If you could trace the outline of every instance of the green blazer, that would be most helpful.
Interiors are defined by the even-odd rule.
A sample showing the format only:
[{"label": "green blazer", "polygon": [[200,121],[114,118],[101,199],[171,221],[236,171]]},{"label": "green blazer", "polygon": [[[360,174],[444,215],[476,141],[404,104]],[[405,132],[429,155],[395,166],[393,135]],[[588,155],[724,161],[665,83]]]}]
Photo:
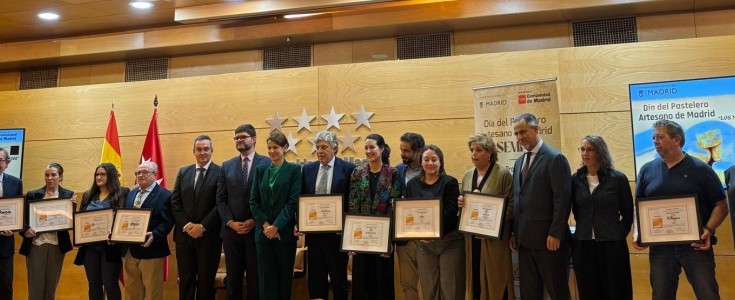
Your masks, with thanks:
[{"label": "green blazer", "polygon": [[263,224],[267,221],[271,224],[279,228],[279,233],[282,241],[291,241],[296,239],[293,233],[298,198],[302,187],[301,170],[300,165],[289,163],[284,161],[271,189],[269,183],[269,170],[273,163],[256,166],[250,198],[250,204],[251,210],[256,222],[255,229],[255,241],[265,241],[269,239],[263,235]]}]

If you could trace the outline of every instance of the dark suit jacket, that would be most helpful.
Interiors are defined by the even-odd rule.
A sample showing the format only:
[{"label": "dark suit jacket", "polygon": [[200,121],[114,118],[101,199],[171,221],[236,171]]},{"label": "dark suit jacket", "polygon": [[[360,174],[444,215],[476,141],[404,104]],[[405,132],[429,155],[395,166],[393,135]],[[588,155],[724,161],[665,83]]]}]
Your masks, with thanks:
[{"label": "dark suit jacket", "polygon": [[513,177],[514,203],[514,230],[517,244],[531,249],[546,249],[546,240],[549,235],[563,240],[572,236],[567,225],[571,207],[571,171],[567,160],[561,153],[544,143],[535,156],[528,170],[528,175],[521,186],[520,173],[525,155],[516,160]]},{"label": "dark suit jacket", "polygon": [[255,242],[268,239],[262,234],[263,228],[263,224],[267,221],[272,225],[277,226],[280,235],[281,241],[292,241],[296,239],[293,233],[298,197],[302,188],[301,169],[300,165],[289,163],[284,161],[272,189],[269,185],[269,171],[270,164],[257,166],[253,180],[253,186],[250,199],[250,206],[254,217],[256,221],[255,230]]},{"label": "dark suit jacket", "polygon": [[[19,196],[23,194],[23,187],[22,182],[19,178],[3,173],[2,188],[3,186],[3,197]],[[14,236],[0,236],[0,258],[8,258],[13,256],[15,251],[14,246]]]},{"label": "dark suit jacket", "polygon": [[[348,205],[348,200],[350,185],[350,176],[356,165],[335,157],[332,179],[332,183],[330,189],[330,193],[335,194],[339,193],[343,194],[343,205],[344,211],[347,211]],[[302,172],[302,194],[315,194],[317,178],[321,165],[318,161],[304,164]]]},{"label": "dark suit jacket", "polygon": [[[57,233],[58,245],[61,252],[66,253],[72,249],[72,245],[68,231],[64,230],[65,231],[58,231]],[[19,233],[23,240],[20,248],[19,253],[26,256],[29,255],[32,246],[33,238],[26,238],[24,235],[29,228],[27,223],[26,228]],[[29,191],[26,195],[26,211],[28,211],[28,205],[29,201],[34,200],[43,199],[46,189],[44,187],[40,189]],[[63,188],[59,186],[59,198],[69,198],[73,196],[74,192]]]},{"label": "dark suit jacket", "polygon": [[173,214],[176,224],[174,232],[174,240],[178,242],[189,238],[189,235],[183,231],[184,226],[189,222],[202,224],[206,230],[204,235],[214,235],[219,236],[221,227],[221,221],[217,207],[216,201],[218,184],[222,168],[218,165],[211,163],[205,174],[202,192],[195,194],[194,178],[196,177],[196,171],[197,165],[195,164],[181,168],[176,178],[176,182],[171,197],[171,205]]},{"label": "dark suit jacket", "polygon": [[725,181],[727,188],[727,192],[729,204],[729,211],[731,219],[731,224],[733,224],[733,230],[735,230],[735,165],[728,168],[725,172]]},{"label": "dark suit jacket", "polygon": [[399,163],[395,168],[398,170],[401,186],[402,196],[405,196],[405,192],[407,184],[406,179],[406,169],[409,168],[409,165],[403,163]]},{"label": "dark suit jacket", "polygon": [[[146,198],[141,207],[144,209],[152,209],[152,213],[148,228],[148,232],[152,232],[154,239],[151,245],[145,248],[140,245],[134,244],[122,246],[122,255],[124,256],[128,250],[135,259],[147,259],[162,258],[170,255],[170,250],[168,244],[167,237],[174,225],[174,221],[171,212],[171,192],[157,184]],[[134,201],[141,188],[136,187],[129,193],[125,203],[125,208],[130,208],[134,207]]]},{"label": "dark suit jacket", "polygon": [[222,229],[220,235],[223,238],[235,238],[239,236],[235,231],[225,225],[231,220],[242,222],[253,218],[250,207],[249,202],[256,167],[260,165],[269,165],[272,161],[267,157],[255,153],[250,168],[249,174],[248,189],[243,188],[242,175],[241,159],[239,155],[223,163],[217,191],[217,208],[222,221]]}]

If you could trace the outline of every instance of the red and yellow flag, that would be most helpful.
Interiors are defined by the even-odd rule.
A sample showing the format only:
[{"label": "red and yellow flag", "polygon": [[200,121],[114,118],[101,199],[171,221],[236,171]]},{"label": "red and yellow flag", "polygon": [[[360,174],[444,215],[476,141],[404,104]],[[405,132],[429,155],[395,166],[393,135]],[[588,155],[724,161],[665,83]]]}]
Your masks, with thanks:
[{"label": "red and yellow flag", "polygon": [[122,167],[122,162],[119,139],[114,110],[111,110],[110,117],[102,149],[102,153],[100,163],[112,163],[116,168],[121,177],[119,177],[121,186],[124,186],[124,179]]}]

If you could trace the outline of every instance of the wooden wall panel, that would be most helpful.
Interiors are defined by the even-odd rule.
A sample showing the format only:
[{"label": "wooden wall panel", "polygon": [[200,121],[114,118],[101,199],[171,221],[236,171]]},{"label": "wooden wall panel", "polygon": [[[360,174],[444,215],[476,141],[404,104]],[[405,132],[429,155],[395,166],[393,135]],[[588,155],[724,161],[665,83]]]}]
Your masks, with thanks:
[{"label": "wooden wall panel", "polygon": [[605,139],[612,156],[615,168],[624,173],[630,181],[635,181],[635,172],[632,148],[632,130],[629,112],[611,112],[601,113],[569,114],[562,114],[560,121],[562,125],[562,146],[561,151],[567,157],[573,173],[581,164],[581,160],[579,152],[577,150],[583,137],[587,135],[600,135]]},{"label": "wooden wall panel", "polygon": [[675,14],[644,16],[637,17],[638,35],[640,42],[663,40],[692,38],[696,37],[695,18],[694,13],[683,13],[681,14]]},{"label": "wooden wall panel", "polygon": [[[384,39],[379,39],[355,41],[353,43],[353,56],[352,58],[354,63],[365,62],[373,62],[381,60],[396,60],[396,38],[386,38]],[[385,55],[386,57],[382,59],[372,57],[377,54],[380,55]]]},{"label": "wooden wall panel", "polygon": [[515,27],[457,32],[454,33],[454,55],[461,55],[518,51],[532,50],[569,47],[573,44],[568,22]]},{"label": "wooden wall panel", "polygon": [[722,10],[720,11],[713,11],[699,12],[695,13],[696,31],[697,37],[725,36],[735,34],[735,10]]},{"label": "wooden wall panel", "polygon": [[313,66],[317,66],[339,64],[353,63],[353,42],[342,42],[338,43],[318,44],[313,46],[312,58],[313,60]]},{"label": "wooden wall panel", "polygon": [[14,91],[18,90],[19,86],[19,81],[20,73],[18,72],[3,72],[5,73],[0,73],[0,91]]},{"label": "wooden wall panel", "polygon": [[634,83],[662,81],[683,79],[732,75],[735,64],[735,36],[718,38],[704,38],[692,40],[679,40],[626,44],[560,49],[559,64],[559,71],[562,75],[559,82],[560,113],[630,111],[628,85]]},{"label": "wooden wall panel", "polygon": [[332,105],[339,111],[358,111],[361,104],[365,105],[366,109],[379,112],[373,117],[373,121],[404,120],[427,120],[453,118],[474,118],[472,86],[503,83],[545,78],[556,77],[558,68],[556,50],[546,50],[534,52],[521,52],[440,58],[424,60],[413,60],[320,67],[320,111],[328,110]]},{"label": "wooden wall panel", "polygon": [[80,66],[64,67],[59,68],[59,87],[74,86],[83,85],[87,85],[91,83],[91,68],[88,64],[84,66]]},{"label": "wooden wall panel", "polygon": [[124,82],[125,78],[125,62],[114,62],[116,63],[97,64],[91,65],[90,76],[90,83],[94,84],[115,83]]},{"label": "wooden wall panel", "polygon": [[170,78],[177,78],[199,76],[262,70],[262,52],[257,49],[252,51],[245,51],[189,56],[175,57],[170,59]]}]

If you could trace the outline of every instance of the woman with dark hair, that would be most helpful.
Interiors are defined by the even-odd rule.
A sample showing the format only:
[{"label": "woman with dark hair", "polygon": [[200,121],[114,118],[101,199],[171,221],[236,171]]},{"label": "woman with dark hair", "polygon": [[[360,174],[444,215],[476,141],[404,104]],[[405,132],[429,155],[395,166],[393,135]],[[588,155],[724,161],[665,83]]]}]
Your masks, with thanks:
[{"label": "woman with dark hair", "polygon": [[288,141],[283,133],[275,131],[266,139],[268,152],[272,164],[256,166],[250,200],[250,207],[255,220],[255,239],[258,262],[259,289],[260,299],[268,300],[273,299],[291,299],[291,293],[297,238],[294,233],[296,211],[298,198],[301,191],[301,165],[286,162],[284,156],[289,146]]},{"label": "woman with dark hair", "polygon": [[[505,166],[498,164],[498,150],[496,144],[488,134],[484,133],[470,135],[467,141],[470,157],[474,167],[466,171],[463,177],[462,186],[462,191],[505,196],[506,208],[502,240],[487,239],[477,236],[468,236],[464,245],[468,248],[466,265],[467,287],[467,299],[507,299],[515,299],[511,253],[509,243],[513,206],[512,176]],[[461,195],[458,199],[459,208],[464,206],[464,200]]]},{"label": "woman with dark hair", "polygon": [[609,150],[603,138],[599,136],[589,135],[584,137],[579,149],[582,161],[582,165],[572,177],[572,209],[577,224],[572,246],[572,256],[580,299],[632,299],[632,283],[629,253],[626,238],[631,229],[633,218],[633,199],[628,179],[623,173],[614,169]]},{"label": "woman with dark hair", "polygon": [[420,175],[410,180],[406,187],[405,196],[412,198],[435,198],[439,196],[442,200],[441,225],[442,239],[430,241],[421,240],[416,249],[416,256],[423,299],[428,300],[453,299],[465,299],[465,253],[464,236],[457,230],[459,221],[458,214],[459,210],[457,200],[460,195],[458,181],[453,177],[446,174],[444,167],[444,157],[440,148],[435,145],[428,145],[423,148],[420,156],[422,169]]},{"label": "woman with dark hair", "polygon": [[[351,186],[349,197],[348,212],[355,214],[384,215],[392,215],[392,199],[400,197],[401,193],[401,185],[397,169],[389,165],[390,148],[386,145],[383,137],[377,134],[369,134],[365,140],[365,146],[366,162],[356,167],[351,176],[350,181]],[[352,271],[353,277],[352,300],[380,299],[389,300],[395,298],[393,273],[394,266],[391,246],[390,254],[386,255],[349,253],[353,258],[353,266]]]},{"label": "woman with dark hair", "polygon": [[[89,287],[88,295],[90,300],[101,300],[105,299],[112,300],[121,300],[121,292],[118,281],[122,265],[119,245],[108,245],[105,241],[94,244],[81,246],[78,251],[74,263],[78,265],[84,265]],[[130,189],[120,186],[119,174],[115,166],[110,163],[102,163],[95,170],[93,182],[89,190],[83,193],[82,200],[79,211],[83,212],[109,208],[116,209],[122,206]]]},{"label": "woman with dark hair", "polygon": [[[27,228],[19,233],[23,239],[19,253],[26,256],[26,261],[28,285],[28,300],[54,299],[61,273],[65,253],[73,249],[68,231],[36,233],[34,228]],[[60,187],[64,171],[60,164],[53,162],[47,165],[45,172],[45,186],[37,190],[27,191],[26,201],[45,199],[71,198],[75,192]]]}]

